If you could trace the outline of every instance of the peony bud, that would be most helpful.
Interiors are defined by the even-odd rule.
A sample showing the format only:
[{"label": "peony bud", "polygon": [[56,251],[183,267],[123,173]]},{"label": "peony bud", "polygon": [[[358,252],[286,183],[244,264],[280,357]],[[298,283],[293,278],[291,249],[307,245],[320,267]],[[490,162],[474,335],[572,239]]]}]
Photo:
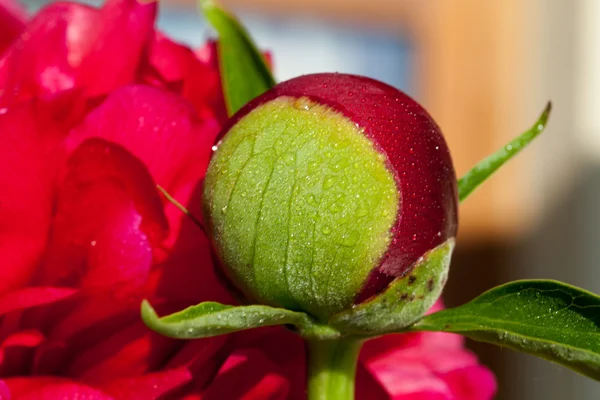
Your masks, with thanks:
[{"label": "peony bud", "polygon": [[[228,277],[252,301],[309,313],[322,321],[382,293],[395,278],[417,279],[410,272],[421,256],[455,236],[457,229],[457,199],[456,178],[448,148],[437,125],[423,108],[405,94],[388,85],[365,77],[325,73],[299,77],[282,83],[250,102],[235,115],[223,131],[206,175],[203,203],[206,224],[218,257]],[[432,285],[432,280],[415,284]]]}]

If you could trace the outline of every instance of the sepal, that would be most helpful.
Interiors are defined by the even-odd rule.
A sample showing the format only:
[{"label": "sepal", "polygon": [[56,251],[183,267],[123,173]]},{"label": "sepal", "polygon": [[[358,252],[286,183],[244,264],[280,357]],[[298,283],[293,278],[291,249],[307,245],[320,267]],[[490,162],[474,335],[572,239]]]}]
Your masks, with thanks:
[{"label": "sepal", "polygon": [[180,339],[195,339],[221,335],[254,328],[279,325],[293,325],[299,334],[308,339],[333,339],[339,337],[340,333],[331,327],[317,323],[314,319],[305,313],[261,305],[236,306],[226,305],[215,302],[204,302],[167,316],[159,317],[148,301],[144,300],[141,305],[141,315],[145,324],[154,331],[168,337]]},{"label": "sepal", "polygon": [[385,291],[372,299],[332,316],[329,325],[347,334],[363,336],[372,336],[392,332],[401,331],[422,317],[431,307],[440,296],[447,279],[451,256],[454,246],[454,239],[451,238],[439,246],[428,252],[416,262],[410,273],[393,281]]}]

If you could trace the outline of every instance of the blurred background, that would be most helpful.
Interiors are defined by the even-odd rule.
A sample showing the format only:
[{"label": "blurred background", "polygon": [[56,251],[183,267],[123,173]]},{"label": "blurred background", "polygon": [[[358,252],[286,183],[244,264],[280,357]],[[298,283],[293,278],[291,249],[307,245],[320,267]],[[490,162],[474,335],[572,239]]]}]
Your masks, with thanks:
[{"label": "blurred background", "polygon": [[[469,0],[372,0],[368,1],[326,0],[222,0],[246,25],[260,47],[273,52],[276,77],[280,80],[311,72],[339,71],[372,76],[402,89],[420,101],[440,125],[450,145],[458,175],[532,125],[550,98],[555,106],[546,132],[461,206],[460,236],[444,301],[450,306],[462,304],[489,288],[509,280],[527,278],[555,278],[600,293],[600,23],[600,1],[511,0],[493,1]],[[468,343],[499,376],[499,400],[563,399],[596,400],[600,397],[600,385],[566,369],[528,356],[486,345]],[[193,46],[199,46],[213,33],[195,11],[194,0],[165,0],[158,25],[174,37]],[[43,1],[29,0],[32,9],[38,7]]]}]

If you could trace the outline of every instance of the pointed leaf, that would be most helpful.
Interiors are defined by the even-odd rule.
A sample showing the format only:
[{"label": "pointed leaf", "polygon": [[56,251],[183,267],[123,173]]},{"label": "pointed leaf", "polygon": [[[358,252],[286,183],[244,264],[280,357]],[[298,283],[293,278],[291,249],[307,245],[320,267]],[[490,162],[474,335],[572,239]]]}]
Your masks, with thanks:
[{"label": "pointed leaf", "polygon": [[535,355],[566,366],[584,375],[600,381],[600,296],[560,282],[549,280],[525,280],[512,282],[489,290],[471,302],[459,307],[432,314],[424,318],[410,329],[416,331],[440,331],[458,333],[476,340],[492,343]]},{"label": "pointed leaf", "polygon": [[481,161],[461,178],[458,181],[459,200],[462,201],[482,183],[492,175],[499,168],[518,153],[543,131],[547,123],[551,109],[551,102],[548,102],[547,106],[535,124],[528,130],[510,142],[501,149]]},{"label": "pointed leaf", "polygon": [[424,315],[439,297],[447,279],[451,256],[454,246],[454,238],[449,240],[432,250],[421,258],[408,274],[393,281],[387,290],[369,301],[360,304],[350,309],[334,315],[330,320],[330,325],[346,333],[361,335],[377,335],[389,332],[401,331]]},{"label": "pointed leaf", "polygon": [[181,339],[194,339],[220,335],[253,328],[268,326],[288,324],[295,325],[298,329],[300,334],[308,338],[330,338],[339,336],[338,332],[331,328],[317,324],[314,320],[305,313],[292,311],[285,309],[261,305],[237,306],[224,305],[216,302],[204,302],[167,316],[159,317],[148,301],[144,300],[141,306],[141,313],[144,323],[151,329],[165,336]]},{"label": "pointed leaf", "polygon": [[231,15],[210,0],[199,0],[199,6],[204,15],[219,34],[218,51],[222,85],[228,113],[231,116],[250,100],[266,91],[275,85],[275,81],[265,61],[264,57],[259,51],[246,30],[235,17]]}]

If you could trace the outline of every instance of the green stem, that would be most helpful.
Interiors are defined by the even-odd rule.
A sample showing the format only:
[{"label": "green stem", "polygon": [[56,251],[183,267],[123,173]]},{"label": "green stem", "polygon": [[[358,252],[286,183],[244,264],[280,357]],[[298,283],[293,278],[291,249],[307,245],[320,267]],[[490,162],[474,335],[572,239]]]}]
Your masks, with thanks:
[{"label": "green stem", "polygon": [[352,339],[336,339],[332,340],[307,340],[308,369],[308,400],[354,400],[355,375],[358,357],[362,344],[362,340]]}]

